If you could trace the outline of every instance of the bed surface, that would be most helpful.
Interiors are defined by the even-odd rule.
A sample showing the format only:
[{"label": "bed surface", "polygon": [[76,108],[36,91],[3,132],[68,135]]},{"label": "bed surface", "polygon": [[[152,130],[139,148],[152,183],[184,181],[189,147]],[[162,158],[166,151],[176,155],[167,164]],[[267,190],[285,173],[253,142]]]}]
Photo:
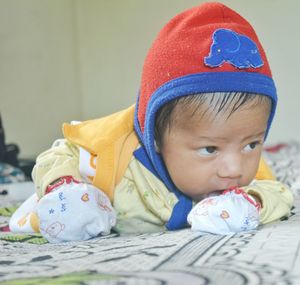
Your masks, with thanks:
[{"label": "bed surface", "polygon": [[274,146],[265,153],[266,158],[272,166],[275,173],[279,179],[291,187],[296,197],[295,206],[290,217],[281,221],[263,226],[255,231],[239,234],[225,236],[209,235],[200,235],[192,232],[188,229],[174,232],[167,232],[129,236],[119,236],[115,234],[86,241],[55,245],[47,243],[38,235],[13,235],[4,231],[11,212],[16,203],[16,195],[9,195],[0,198],[0,226],[2,230],[0,234],[0,284],[7,284],[146,284],[296,284],[300,284],[300,149],[300,143],[291,142],[287,144]]}]

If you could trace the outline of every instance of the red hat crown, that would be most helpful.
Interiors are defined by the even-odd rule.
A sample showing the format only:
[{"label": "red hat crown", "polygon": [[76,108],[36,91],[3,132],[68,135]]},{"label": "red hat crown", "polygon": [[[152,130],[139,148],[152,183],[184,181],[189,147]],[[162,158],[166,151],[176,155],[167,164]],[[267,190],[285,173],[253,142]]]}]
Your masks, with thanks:
[{"label": "red hat crown", "polygon": [[[264,51],[253,28],[246,20],[233,10],[220,3],[210,2],[193,8],[179,14],[169,21],[160,32],[149,51],[144,63],[139,99],[138,112],[138,120],[141,131],[144,131],[145,118],[147,105],[153,93],[164,84],[174,79],[188,75],[210,72],[250,72],[259,73],[271,77],[271,71]],[[205,60],[211,52],[212,45],[214,42],[214,33],[219,29],[234,33],[239,36],[243,36],[251,40],[256,46],[262,59],[263,65],[259,67],[250,66],[242,69],[237,67],[229,61],[224,61],[217,67],[209,66]],[[215,90],[207,90],[212,92]]]}]

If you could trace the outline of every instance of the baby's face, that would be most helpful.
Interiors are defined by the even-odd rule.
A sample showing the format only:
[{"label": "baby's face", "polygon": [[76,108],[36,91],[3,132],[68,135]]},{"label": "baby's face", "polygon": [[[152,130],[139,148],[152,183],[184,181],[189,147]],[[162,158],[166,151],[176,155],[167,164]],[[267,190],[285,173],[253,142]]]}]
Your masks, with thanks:
[{"label": "baby's face", "polygon": [[241,108],[237,110],[228,118],[228,114],[220,114],[216,115],[207,113],[191,116],[183,112],[170,129],[165,132],[162,147],[160,151],[172,180],[178,189],[192,198],[196,201],[202,199],[206,195],[215,191],[220,191],[232,187],[248,185],[255,177],[258,167],[261,155],[263,143],[269,115],[269,108],[263,104],[247,108]]}]

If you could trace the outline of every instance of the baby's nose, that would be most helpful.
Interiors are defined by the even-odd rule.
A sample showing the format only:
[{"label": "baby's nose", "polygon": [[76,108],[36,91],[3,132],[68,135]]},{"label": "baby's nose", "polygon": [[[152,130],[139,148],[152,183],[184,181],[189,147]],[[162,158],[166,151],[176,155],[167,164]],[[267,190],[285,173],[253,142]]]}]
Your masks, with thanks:
[{"label": "baby's nose", "polygon": [[236,155],[228,155],[222,159],[218,168],[218,174],[221,178],[234,179],[239,179],[242,175],[242,162],[240,156]]}]

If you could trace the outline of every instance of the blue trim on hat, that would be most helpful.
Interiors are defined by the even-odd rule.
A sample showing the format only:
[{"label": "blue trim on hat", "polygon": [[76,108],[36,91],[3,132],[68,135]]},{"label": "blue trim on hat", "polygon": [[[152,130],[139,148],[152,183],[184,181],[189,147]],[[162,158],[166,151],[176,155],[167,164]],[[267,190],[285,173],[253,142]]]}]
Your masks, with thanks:
[{"label": "blue trim on hat", "polygon": [[158,174],[153,166],[152,162],[150,161],[148,156],[147,155],[145,148],[142,146],[141,146],[133,152],[134,157],[143,164],[144,168],[145,167],[153,174],[159,179],[161,179],[160,178],[159,174]]},{"label": "blue trim on hat", "polygon": [[143,134],[142,134],[138,119],[139,100],[140,96],[140,92],[138,92],[137,100],[135,108],[134,117],[134,127],[138,137],[141,142],[142,142]]},{"label": "blue trim on hat", "polygon": [[272,101],[272,107],[267,127],[266,134],[267,135],[275,113],[277,102],[276,88],[272,78],[259,73],[249,72],[210,72],[188,75],[170,81],[164,84],[153,93],[147,106],[144,127],[144,133],[141,132],[138,120],[138,103],[136,109],[134,122],[137,133],[145,148],[148,158],[151,162],[156,172],[168,189],[176,195],[179,201],[175,206],[173,210],[172,215],[166,227],[171,230],[181,228],[185,226],[188,213],[192,207],[192,200],[186,196],[176,188],[171,180],[161,157],[155,150],[154,143],[154,137],[155,117],[158,110],[168,102],[176,98],[200,93],[219,92],[244,92],[264,95],[270,97]]}]

